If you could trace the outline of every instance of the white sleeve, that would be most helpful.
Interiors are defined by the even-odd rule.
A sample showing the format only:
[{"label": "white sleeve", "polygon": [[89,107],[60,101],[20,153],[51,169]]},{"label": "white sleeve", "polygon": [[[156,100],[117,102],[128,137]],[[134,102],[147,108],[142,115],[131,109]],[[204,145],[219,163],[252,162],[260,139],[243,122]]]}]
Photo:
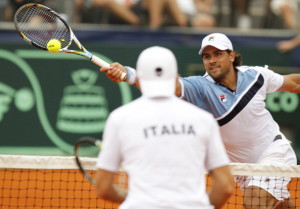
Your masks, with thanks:
[{"label": "white sleeve", "polygon": [[113,111],[108,118],[106,122],[105,128],[103,133],[103,137],[102,148],[99,154],[97,164],[97,168],[99,168],[113,172],[117,172],[118,171],[121,164],[122,156],[121,158],[120,143],[120,139],[119,139],[117,122],[118,122],[116,115],[115,115]]},{"label": "white sleeve", "polygon": [[265,80],[266,84],[266,93],[271,93],[275,92],[280,88],[281,88],[284,82],[284,77],[281,75],[271,70],[266,67],[265,68],[261,67],[260,66],[259,70],[262,74]]},{"label": "white sleeve", "polygon": [[223,142],[221,138],[219,127],[216,121],[212,118],[211,122],[208,127],[210,128],[210,135],[207,144],[207,148],[206,167],[208,171],[226,165],[228,165],[230,161],[227,155]]}]

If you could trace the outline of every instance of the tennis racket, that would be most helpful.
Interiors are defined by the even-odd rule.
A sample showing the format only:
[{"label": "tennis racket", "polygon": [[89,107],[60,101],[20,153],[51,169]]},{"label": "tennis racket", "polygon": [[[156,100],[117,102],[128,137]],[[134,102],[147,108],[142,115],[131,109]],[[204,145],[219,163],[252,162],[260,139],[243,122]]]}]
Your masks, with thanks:
[{"label": "tennis racket", "polygon": [[[61,43],[61,49],[57,52],[60,52],[79,55],[88,59],[100,67],[108,67],[109,63],[94,55],[84,48],[78,40],[74,34],[71,28],[65,20],[57,13],[51,9],[43,5],[34,3],[30,3],[24,5],[17,10],[14,17],[14,21],[15,27],[17,31],[26,42],[38,48],[43,50],[48,51],[47,46],[48,42],[52,39],[58,39]],[[69,49],[73,42],[75,43],[80,50],[73,50]],[[126,75],[127,74],[123,72],[121,76],[121,80],[125,80]]]},{"label": "tennis racket", "polygon": [[[83,152],[82,151],[93,153],[94,152],[99,153],[101,146],[101,140],[90,137],[84,137],[80,139],[75,143],[74,152],[75,160],[78,167],[80,171],[83,175],[90,183],[94,185],[96,183],[95,182],[90,172],[87,171],[89,170],[95,170],[95,164],[87,164],[85,160],[85,157],[81,157]],[[89,162],[91,161],[86,161]]]}]

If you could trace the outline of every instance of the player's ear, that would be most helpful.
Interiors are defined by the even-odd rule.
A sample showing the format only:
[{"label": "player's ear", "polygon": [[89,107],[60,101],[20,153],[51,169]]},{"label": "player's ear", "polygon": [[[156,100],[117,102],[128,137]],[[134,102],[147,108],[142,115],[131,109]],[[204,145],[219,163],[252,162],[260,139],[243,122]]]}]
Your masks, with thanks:
[{"label": "player's ear", "polygon": [[236,60],[235,59],[236,52],[232,50],[229,52],[229,58],[232,63]]}]

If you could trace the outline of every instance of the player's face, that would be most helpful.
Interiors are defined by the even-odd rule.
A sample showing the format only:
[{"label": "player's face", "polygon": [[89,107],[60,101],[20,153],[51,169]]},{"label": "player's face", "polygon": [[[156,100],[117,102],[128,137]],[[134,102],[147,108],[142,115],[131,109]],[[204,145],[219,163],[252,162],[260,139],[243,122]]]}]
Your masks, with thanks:
[{"label": "player's face", "polygon": [[224,50],[220,50],[212,46],[207,46],[204,50],[202,54],[202,58],[203,60],[204,66],[207,72],[214,80],[219,81],[225,79],[227,75],[228,76],[230,71],[234,69],[233,67],[234,57],[234,52],[232,52],[228,53],[228,52]]}]

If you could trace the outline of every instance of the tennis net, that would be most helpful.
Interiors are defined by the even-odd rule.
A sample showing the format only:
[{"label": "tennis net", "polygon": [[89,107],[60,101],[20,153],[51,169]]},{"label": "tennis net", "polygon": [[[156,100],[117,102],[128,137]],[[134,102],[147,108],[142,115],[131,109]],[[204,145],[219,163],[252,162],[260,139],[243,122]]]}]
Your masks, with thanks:
[{"label": "tennis net", "polygon": [[[96,209],[113,209],[118,207],[118,205],[97,198],[95,194],[94,188],[82,175],[76,166],[74,157],[44,156],[1,155],[0,156],[0,209],[33,209],[79,209],[83,208]],[[290,198],[294,201],[296,208],[300,208],[300,166],[282,166],[268,165],[246,164],[231,164],[231,169],[233,174],[239,176],[262,176],[262,181],[266,181],[266,176],[279,177],[290,177],[291,181],[287,186],[291,196]],[[236,186],[235,192],[223,209],[243,209],[243,195],[240,188]],[[95,173],[96,158],[81,158],[85,168],[90,170],[91,174]],[[126,187],[127,181],[127,176],[121,170],[114,180],[120,185]],[[208,176],[207,183],[209,189],[211,181]]]}]

